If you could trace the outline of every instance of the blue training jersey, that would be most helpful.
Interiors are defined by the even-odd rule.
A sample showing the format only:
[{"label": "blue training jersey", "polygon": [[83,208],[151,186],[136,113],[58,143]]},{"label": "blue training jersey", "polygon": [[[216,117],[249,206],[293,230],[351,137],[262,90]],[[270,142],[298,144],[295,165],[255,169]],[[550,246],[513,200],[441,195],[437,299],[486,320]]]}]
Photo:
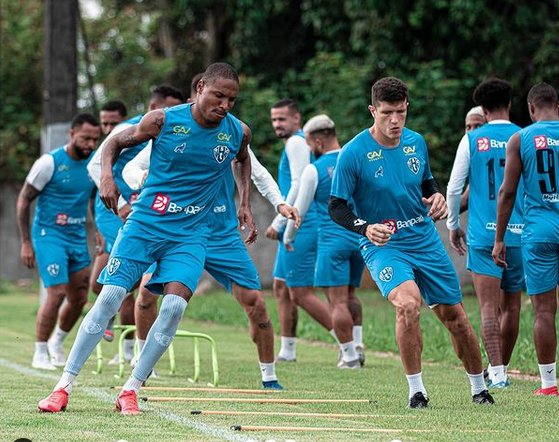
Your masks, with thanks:
[{"label": "blue training jersey", "polygon": [[129,218],[132,222],[137,222],[152,231],[155,236],[174,241],[181,237],[189,237],[198,233],[199,229],[206,229],[209,223],[208,216],[213,210],[215,201],[222,189],[224,177],[231,169],[231,162],[240,149],[243,137],[243,130],[240,121],[229,113],[216,128],[204,128],[198,125],[192,115],[191,109],[195,104],[190,103],[165,109],[165,122],[158,137],[153,141],[150,162],[150,171]]},{"label": "blue training jersey", "polygon": [[[144,142],[136,146],[124,149],[119,156],[113,168],[113,176],[121,194],[126,201],[130,203],[134,202],[138,195],[138,191],[131,189],[122,177],[122,173],[125,166],[130,161],[142,150],[147,146],[148,142]],[[101,223],[111,223],[118,222],[120,226],[122,222],[118,216],[111,210],[107,209],[99,196],[99,192],[97,191],[95,203],[95,221],[98,226]],[[135,125],[139,123],[143,115],[138,115],[120,123],[125,124]]]},{"label": "blue training jersey", "polygon": [[559,243],[559,192],[558,188],[559,170],[559,121],[541,121],[533,124],[520,131],[520,154],[523,168],[522,177],[525,195],[524,212],[524,227],[522,237],[522,243],[546,242]]},{"label": "blue training jersey", "polygon": [[[332,195],[349,201],[353,199],[357,215],[369,223],[374,224],[382,223],[391,227],[394,232],[387,244],[382,247],[397,248],[404,250],[422,250],[440,245],[433,221],[427,216],[428,208],[422,201],[422,182],[433,178],[431,174],[426,143],[421,135],[404,127],[399,146],[392,148],[387,148],[379,144],[372,136],[369,129],[365,129],[344,146],[338,160],[332,186]],[[360,240],[361,245],[375,246],[363,236]]]},{"label": "blue training jersey", "polygon": [[234,199],[235,191],[235,183],[232,167],[224,173],[224,179],[222,187],[213,205],[212,212],[213,219],[211,223],[212,235],[212,241],[225,237],[230,237],[232,233],[237,233],[238,221],[236,214],[236,208]]},{"label": "blue training jersey", "polygon": [[94,153],[87,159],[81,160],[74,160],[69,156],[64,147],[60,147],[49,153],[54,158],[54,171],[51,179],[38,195],[32,231],[34,237],[53,235],[65,240],[86,240],[85,224],[87,217],[88,204],[95,185],[88,175],[87,166]]},{"label": "blue training jersey", "polygon": [[328,205],[330,197],[334,172],[340,151],[334,151],[321,155],[313,164],[317,171],[318,177],[317,187],[315,193],[314,201],[318,217],[318,247],[323,248],[339,250],[357,250],[359,245],[359,235],[344,228],[333,221],[328,212]]},{"label": "blue training jersey", "polygon": [[[495,238],[497,211],[497,195],[504,177],[504,173],[507,142],[514,133],[518,132],[521,128],[513,123],[496,123],[494,124],[486,124],[468,134],[470,158],[470,170],[469,175],[470,189],[468,205],[470,207],[468,220],[467,241],[469,246],[493,247]],[[523,189],[520,185],[505,236],[505,242],[507,246],[519,247],[521,243],[521,237],[523,225]]]}]

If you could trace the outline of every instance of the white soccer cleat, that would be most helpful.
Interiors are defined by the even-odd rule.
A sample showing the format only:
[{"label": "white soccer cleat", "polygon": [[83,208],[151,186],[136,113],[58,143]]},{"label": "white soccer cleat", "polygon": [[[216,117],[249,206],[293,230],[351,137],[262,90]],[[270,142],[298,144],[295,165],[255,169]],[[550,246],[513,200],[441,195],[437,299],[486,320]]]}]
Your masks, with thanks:
[{"label": "white soccer cleat", "polygon": [[47,370],[54,371],[58,369],[51,363],[51,362],[48,355],[43,353],[35,353],[33,357],[32,364],[32,368],[42,370]]},{"label": "white soccer cleat", "polygon": [[50,341],[48,341],[48,349],[50,357],[50,363],[56,367],[64,367],[66,363],[66,359],[64,353],[63,347],[56,345]]}]

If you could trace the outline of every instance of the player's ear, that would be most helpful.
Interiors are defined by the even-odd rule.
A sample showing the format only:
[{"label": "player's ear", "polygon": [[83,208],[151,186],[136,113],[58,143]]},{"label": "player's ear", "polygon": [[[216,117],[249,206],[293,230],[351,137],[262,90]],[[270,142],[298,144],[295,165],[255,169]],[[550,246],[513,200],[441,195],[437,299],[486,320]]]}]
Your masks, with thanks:
[{"label": "player's ear", "polygon": [[368,109],[370,112],[373,118],[376,118],[375,114],[376,112],[376,108],[372,105],[368,105]]}]

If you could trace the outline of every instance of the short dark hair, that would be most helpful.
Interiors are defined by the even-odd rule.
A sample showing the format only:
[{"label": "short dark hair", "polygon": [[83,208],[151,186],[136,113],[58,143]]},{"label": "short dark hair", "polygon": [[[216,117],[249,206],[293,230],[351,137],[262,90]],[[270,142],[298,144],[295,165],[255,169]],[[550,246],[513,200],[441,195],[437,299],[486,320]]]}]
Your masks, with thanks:
[{"label": "short dark hair", "polygon": [[190,90],[190,98],[194,97],[197,93],[197,85],[202,78],[203,77],[203,73],[198,73],[192,78]]},{"label": "short dark hair", "polygon": [[89,124],[96,127],[99,127],[100,125],[98,121],[95,116],[89,113],[81,113],[76,115],[73,119],[71,123],[71,129],[78,129],[85,124]]},{"label": "short dark hair", "polygon": [[371,101],[374,106],[378,105],[379,102],[398,103],[408,99],[408,86],[401,80],[394,77],[384,77],[374,83],[371,89]]},{"label": "short dark hair", "polygon": [[533,86],[530,90],[527,97],[527,102],[534,105],[538,108],[550,108],[556,106],[558,102],[558,95],[555,89],[551,85],[542,82]]},{"label": "short dark hair", "polygon": [[293,114],[296,113],[300,113],[299,109],[298,104],[295,100],[289,98],[285,98],[276,102],[272,107],[274,109],[286,107],[288,107],[290,112]]},{"label": "short dark hair", "polygon": [[102,106],[101,111],[117,111],[120,115],[122,117],[126,117],[127,115],[127,109],[123,102],[116,100],[112,101],[110,101],[106,103]]},{"label": "short dark hair", "polygon": [[481,106],[491,112],[494,111],[507,108],[511,101],[512,95],[512,87],[510,83],[497,77],[490,77],[478,85],[475,89],[473,95],[473,100],[475,104]]},{"label": "short dark hair", "polygon": [[331,128],[333,129],[322,129],[311,132],[309,132],[309,135],[313,136],[318,136],[320,137],[330,139],[328,138],[336,137],[336,132],[335,128]]},{"label": "short dark hair", "polygon": [[222,78],[232,80],[239,84],[239,79],[238,75],[236,71],[232,66],[227,63],[222,62],[214,63],[207,67],[206,71],[203,73],[202,78],[205,84],[210,84],[214,82],[217,78]]},{"label": "short dark hair", "polygon": [[164,85],[159,85],[152,90],[151,97],[153,99],[155,99],[160,102],[164,100],[169,97],[175,98],[182,102],[186,101],[184,95],[182,91],[172,86]]}]

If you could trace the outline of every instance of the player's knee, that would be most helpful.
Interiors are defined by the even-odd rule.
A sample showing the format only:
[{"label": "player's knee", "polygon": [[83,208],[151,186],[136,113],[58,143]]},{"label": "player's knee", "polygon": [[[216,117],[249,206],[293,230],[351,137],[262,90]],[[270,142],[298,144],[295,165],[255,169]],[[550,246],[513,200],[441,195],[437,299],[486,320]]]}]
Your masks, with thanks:
[{"label": "player's knee", "polygon": [[420,304],[417,300],[413,299],[407,299],[400,301],[396,307],[397,320],[402,321],[407,325],[415,324],[419,322],[420,312]]},{"label": "player's knee", "polygon": [[143,290],[141,290],[138,297],[136,301],[136,305],[140,311],[144,311],[152,309],[156,305],[158,297],[157,296]]}]

